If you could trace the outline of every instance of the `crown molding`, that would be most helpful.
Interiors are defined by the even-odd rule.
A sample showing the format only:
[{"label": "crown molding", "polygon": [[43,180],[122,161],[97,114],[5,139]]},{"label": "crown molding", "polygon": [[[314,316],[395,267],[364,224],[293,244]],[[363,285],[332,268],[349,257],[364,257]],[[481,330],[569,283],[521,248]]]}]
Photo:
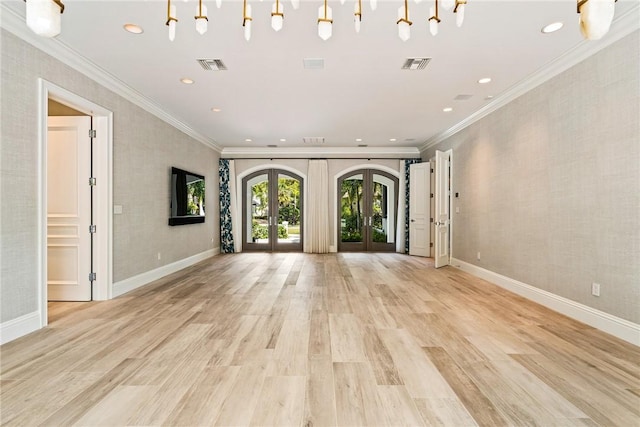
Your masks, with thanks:
[{"label": "crown molding", "polygon": [[52,39],[38,36],[28,29],[25,23],[25,18],[3,2],[0,5],[0,27],[8,31],[26,42],[79,72],[96,82],[136,105],[215,151],[221,152],[222,148],[213,140],[196,131],[183,121],[165,111],[161,107],[91,61],[79,54],[57,39]]},{"label": "crown molding", "polygon": [[450,128],[426,140],[420,148],[421,153],[443,141],[511,102],[522,95],[537,87],[556,76],[640,28],[640,3],[637,3],[623,15],[613,21],[610,31],[603,39],[595,41],[583,40],[574,48],[544,66],[539,70],[529,75],[497,97],[493,101]]},{"label": "crown molding", "polygon": [[227,147],[222,150],[221,157],[230,159],[255,158],[265,159],[274,158],[282,159],[299,158],[307,159],[308,158],[342,158],[365,159],[374,158],[378,159],[383,158],[396,159],[419,158],[420,153],[417,147],[318,147],[235,147]]}]

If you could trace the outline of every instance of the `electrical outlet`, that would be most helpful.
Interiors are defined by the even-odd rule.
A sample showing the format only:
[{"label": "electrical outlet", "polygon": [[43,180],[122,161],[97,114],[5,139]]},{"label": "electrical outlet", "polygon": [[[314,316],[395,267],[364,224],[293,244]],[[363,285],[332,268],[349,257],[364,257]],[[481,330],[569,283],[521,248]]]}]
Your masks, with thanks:
[{"label": "electrical outlet", "polygon": [[161,254],[159,251],[157,254],[157,259],[160,260],[161,260]]},{"label": "electrical outlet", "polygon": [[479,250],[477,253],[477,260],[481,260],[481,254]]},{"label": "electrical outlet", "polygon": [[592,289],[591,291],[593,296],[599,297],[600,295],[600,284],[594,282],[593,284],[592,282]]}]

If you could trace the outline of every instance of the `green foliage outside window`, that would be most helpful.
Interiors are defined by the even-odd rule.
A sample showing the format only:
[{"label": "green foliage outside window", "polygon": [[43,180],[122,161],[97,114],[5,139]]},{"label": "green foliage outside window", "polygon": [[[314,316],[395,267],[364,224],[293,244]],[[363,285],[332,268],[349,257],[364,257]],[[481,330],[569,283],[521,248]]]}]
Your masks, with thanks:
[{"label": "green foliage outside window", "polygon": [[[268,225],[259,224],[257,220],[253,220],[252,225],[252,237],[253,241],[260,239],[268,239]],[[278,228],[278,238],[287,239],[289,236],[287,227],[279,223]]]}]

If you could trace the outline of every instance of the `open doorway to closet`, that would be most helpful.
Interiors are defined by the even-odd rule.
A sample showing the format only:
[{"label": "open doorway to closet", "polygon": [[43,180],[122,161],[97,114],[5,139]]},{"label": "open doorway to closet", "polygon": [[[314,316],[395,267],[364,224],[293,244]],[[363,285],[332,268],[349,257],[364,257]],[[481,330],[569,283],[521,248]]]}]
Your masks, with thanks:
[{"label": "open doorway to closet", "polygon": [[304,183],[303,178],[292,172],[279,169],[265,169],[251,174],[245,177],[242,182],[243,194],[243,251],[302,251],[303,245],[303,195]]},{"label": "open doorway to closet", "polygon": [[111,298],[112,272],[112,140],[113,116],[112,112],[50,82],[39,79],[39,119],[37,124],[40,136],[39,147],[40,166],[39,171],[39,239],[40,253],[37,267],[40,286],[39,310],[41,326],[47,326],[49,319],[49,301],[80,301],[103,300]]},{"label": "open doorway to closet", "polygon": [[46,176],[47,186],[47,287],[48,301],[91,301],[93,297],[92,281],[93,263],[93,186],[90,180],[92,176],[93,156],[92,117],[57,101],[48,99]]}]

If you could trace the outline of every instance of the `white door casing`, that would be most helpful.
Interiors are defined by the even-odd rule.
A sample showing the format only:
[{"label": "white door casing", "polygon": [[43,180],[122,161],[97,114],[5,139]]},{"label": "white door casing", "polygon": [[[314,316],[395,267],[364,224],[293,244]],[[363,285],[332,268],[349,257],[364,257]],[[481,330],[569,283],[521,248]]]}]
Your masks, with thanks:
[{"label": "white door casing", "polygon": [[430,256],[430,183],[430,162],[425,163],[416,163],[410,165],[410,177],[409,181],[410,189],[409,218],[409,255],[428,257]]},{"label": "white door casing", "polygon": [[450,260],[449,246],[450,220],[450,158],[451,156],[449,152],[436,151],[435,182],[435,212],[434,216],[435,228],[435,257],[434,262],[436,269],[449,264]]},{"label": "white door casing", "polygon": [[91,220],[91,206],[89,181],[91,156],[89,131],[90,127],[90,117],[48,117],[47,156],[47,283],[49,300],[82,301],[91,301],[91,283],[89,277],[91,270],[91,242],[89,229]]}]

